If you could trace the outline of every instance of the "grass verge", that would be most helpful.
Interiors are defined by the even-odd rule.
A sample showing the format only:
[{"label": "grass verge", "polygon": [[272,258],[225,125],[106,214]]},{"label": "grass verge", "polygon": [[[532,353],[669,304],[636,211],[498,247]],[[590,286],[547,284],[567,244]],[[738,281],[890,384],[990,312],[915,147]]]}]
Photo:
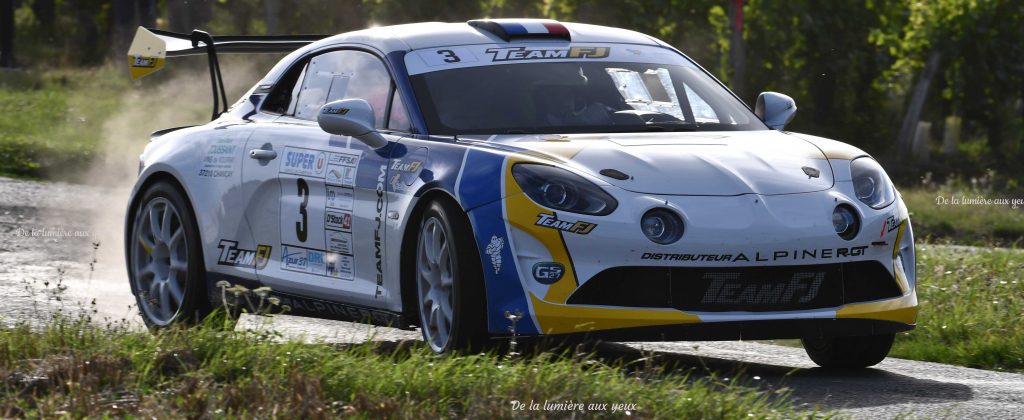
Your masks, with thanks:
[{"label": "grass verge", "polygon": [[[1003,193],[948,183],[937,187],[921,187],[900,189],[901,194],[911,213],[911,219],[916,237],[927,241],[951,241],[959,244],[981,246],[1019,246],[1024,244],[1024,194]],[[976,203],[978,199],[991,200],[1008,200],[1008,204],[961,204],[967,202]],[[949,200],[949,204],[940,204],[940,198]],[[1022,202],[1014,207],[1014,199]],[[957,198],[958,204],[953,203],[953,198]]]},{"label": "grass verge", "polygon": [[103,126],[111,111],[119,107],[123,91],[130,83],[108,66],[85,70],[57,70],[41,72],[17,71],[0,71],[0,157],[0,175],[36,178],[72,178],[86,168],[96,154],[103,130]]},{"label": "grass verge", "polygon": [[919,244],[918,249],[918,276],[917,289],[920,305],[918,325],[915,330],[898,335],[890,356],[987,369],[1024,372],[1024,294],[1024,251],[1012,249],[974,248],[927,244]]},{"label": "grass verge", "polygon": [[[325,418],[331,417],[400,418],[552,416],[567,417],[575,414],[568,410],[529,411],[529,403],[583,403],[583,413],[576,409],[575,416],[620,417],[628,413],[613,410],[614,403],[635,404],[628,415],[644,418],[690,418],[807,417],[821,414],[794,411],[787,403],[785,390],[767,391],[747,388],[711,378],[693,379],[658,367],[618,364],[578,355],[559,356],[551,354],[519,359],[489,355],[435,356],[421,346],[367,344],[348,347],[292,342],[277,343],[255,333],[210,327],[168,330],[155,334],[114,326],[99,327],[87,321],[58,320],[38,332],[23,326],[0,331],[0,376],[3,380],[0,416],[49,416],[240,417]],[[609,404],[604,410],[588,408],[591,403]],[[513,401],[525,403],[527,408],[515,411]]]}]

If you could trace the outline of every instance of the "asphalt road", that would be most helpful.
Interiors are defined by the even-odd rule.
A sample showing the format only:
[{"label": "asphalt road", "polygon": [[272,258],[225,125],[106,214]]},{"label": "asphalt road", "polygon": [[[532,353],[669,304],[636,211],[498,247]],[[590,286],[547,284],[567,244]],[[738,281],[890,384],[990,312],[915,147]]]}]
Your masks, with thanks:
[{"label": "asphalt road", "polygon": [[[799,348],[747,342],[668,342],[664,343],[604,343],[594,348],[599,356],[632,359],[649,358],[655,362],[690,367],[693,374],[709,375],[767,389],[789,388],[796,405],[837,410],[854,418],[1024,418],[1024,375],[988,371],[891,358],[869,370],[834,372],[816,368]],[[0,322],[45,322],[53,311],[94,311],[93,319],[115,321],[123,320],[139,325],[123,264],[121,232],[127,189],[123,187],[98,187],[25,181],[0,178],[0,297]],[[245,317],[238,327],[274,328],[289,337],[336,342],[360,342],[366,340],[398,341],[419,339],[418,333],[354,324],[283,316],[272,318]]]}]

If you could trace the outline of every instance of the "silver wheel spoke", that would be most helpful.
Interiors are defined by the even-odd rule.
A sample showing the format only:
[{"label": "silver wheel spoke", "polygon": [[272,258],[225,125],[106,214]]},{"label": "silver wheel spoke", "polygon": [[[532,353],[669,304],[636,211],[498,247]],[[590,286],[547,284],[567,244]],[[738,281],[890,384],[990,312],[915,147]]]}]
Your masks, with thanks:
[{"label": "silver wheel spoke", "polygon": [[150,300],[157,299],[159,294],[159,290],[160,282],[154,278],[151,282],[149,287],[147,299]]},{"label": "silver wheel spoke", "polygon": [[453,280],[451,250],[443,223],[435,218],[428,218],[422,225],[417,246],[417,275],[418,292],[424,337],[434,351],[440,351],[446,347],[451,333],[453,315],[452,304]]},{"label": "silver wheel spoke", "polygon": [[160,232],[162,236],[164,243],[170,246],[171,242],[171,225],[172,217],[174,214],[173,210],[167,205],[164,209],[163,216],[161,221]]},{"label": "silver wheel spoke", "polygon": [[164,282],[160,284],[159,291],[159,304],[160,310],[162,315],[165,320],[170,320],[172,314],[168,283]]},{"label": "silver wheel spoke", "polygon": [[177,209],[167,198],[158,196],[147,202],[138,212],[138,219],[134,222],[133,234],[137,239],[132,246],[130,266],[134,272],[134,288],[139,295],[140,306],[147,321],[160,326],[170,324],[184,303],[188,277],[188,238]]},{"label": "silver wheel spoke", "polygon": [[146,237],[146,235],[140,232],[136,235],[140,245],[142,245],[144,249],[147,253],[151,253],[156,246],[155,242]]},{"label": "silver wheel spoke", "polygon": [[172,275],[172,280],[167,282],[167,288],[169,289],[170,295],[179,306],[182,303],[184,294],[181,286],[177,280],[178,275]]},{"label": "silver wheel spoke", "polygon": [[167,242],[168,248],[173,251],[177,248],[181,241],[184,237],[184,233],[182,227],[178,225],[178,227],[169,238]]},{"label": "silver wheel spoke", "polygon": [[155,240],[162,240],[162,234],[160,230],[160,218],[159,211],[156,206],[157,205],[152,205],[149,210],[149,214],[150,232]]}]

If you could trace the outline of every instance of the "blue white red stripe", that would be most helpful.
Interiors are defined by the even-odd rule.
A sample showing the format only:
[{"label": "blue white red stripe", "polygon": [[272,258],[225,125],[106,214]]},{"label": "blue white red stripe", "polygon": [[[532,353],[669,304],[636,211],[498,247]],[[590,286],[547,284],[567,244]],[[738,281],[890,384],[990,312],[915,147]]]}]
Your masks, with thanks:
[{"label": "blue white red stripe", "polygon": [[546,34],[557,35],[561,35],[568,34],[568,30],[560,23],[553,21],[533,20],[535,21],[494,21],[505,30],[507,34],[511,36],[524,35],[542,35]]},{"label": "blue white red stripe", "polygon": [[472,26],[491,32],[501,37],[507,41],[511,38],[518,37],[546,37],[570,39],[570,34],[567,28],[562,24],[557,21],[548,19],[496,19],[492,20],[472,20],[467,22]]}]

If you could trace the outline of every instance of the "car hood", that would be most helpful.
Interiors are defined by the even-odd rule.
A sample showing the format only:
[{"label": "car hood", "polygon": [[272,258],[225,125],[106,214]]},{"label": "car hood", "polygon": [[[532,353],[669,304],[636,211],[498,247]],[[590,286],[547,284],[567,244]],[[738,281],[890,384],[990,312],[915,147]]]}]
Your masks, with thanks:
[{"label": "car hood", "polygon": [[[755,193],[767,195],[800,193],[825,190],[833,186],[833,172],[827,159],[819,148],[807,141],[778,131],[745,131],[741,132],[656,133],[553,135],[513,135],[491,136],[486,141],[531,155],[561,162],[620,188],[639,193],[673,195],[714,195],[723,196]],[[605,175],[610,168],[629,176],[625,180]]]}]

